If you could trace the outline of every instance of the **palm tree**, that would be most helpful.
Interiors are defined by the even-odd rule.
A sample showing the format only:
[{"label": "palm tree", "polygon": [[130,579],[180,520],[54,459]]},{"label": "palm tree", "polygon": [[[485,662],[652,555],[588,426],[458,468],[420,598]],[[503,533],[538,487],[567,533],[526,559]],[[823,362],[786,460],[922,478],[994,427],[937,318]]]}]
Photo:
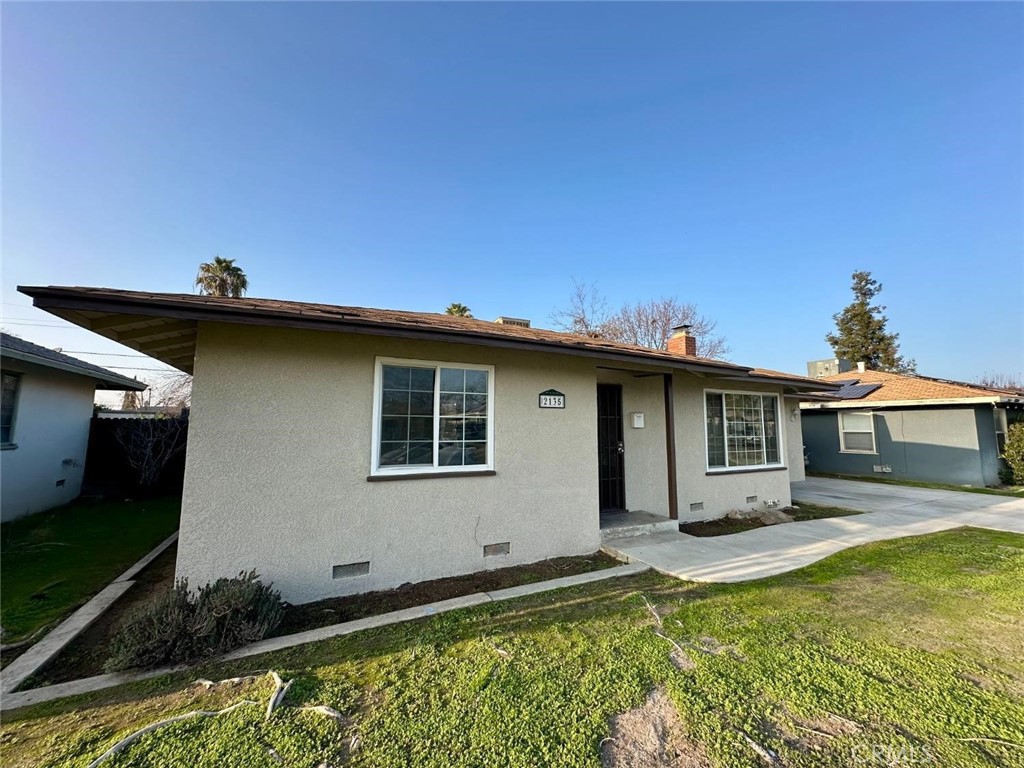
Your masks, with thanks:
[{"label": "palm tree", "polygon": [[472,318],[473,316],[469,307],[463,304],[457,302],[453,302],[445,309],[445,314],[453,316],[467,317]]},{"label": "palm tree", "polygon": [[234,264],[235,259],[227,259],[216,256],[212,262],[200,264],[195,284],[200,289],[200,293],[205,295],[238,298],[243,296],[248,287],[248,280],[243,270]]}]

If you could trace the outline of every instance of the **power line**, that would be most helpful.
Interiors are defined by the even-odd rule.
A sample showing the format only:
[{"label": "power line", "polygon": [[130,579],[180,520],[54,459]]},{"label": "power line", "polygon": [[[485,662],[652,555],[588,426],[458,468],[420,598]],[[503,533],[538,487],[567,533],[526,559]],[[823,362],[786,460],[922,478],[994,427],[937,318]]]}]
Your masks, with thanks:
[{"label": "power line", "polygon": [[118,353],[109,353],[75,350],[71,350],[61,349],[62,353],[69,354],[81,354],[101,356],[126,357],[143,358],[153,359],[148,355],[140,354]]},{"label": "power line", "polygon": [[112,371],[155,371],[162,374],[169,374],[176,369],[158,368],[135,368],[131,366],[103,366],[103,368],[108,368]]},{"label": "power line", "polygon": [[71,324],[66,325],[56,322],[51,323],[45,322],[12,321],[5,318],[0,318],[0,325],[15,325],[26,326],[47,327],[65,329],[88,330]]}]

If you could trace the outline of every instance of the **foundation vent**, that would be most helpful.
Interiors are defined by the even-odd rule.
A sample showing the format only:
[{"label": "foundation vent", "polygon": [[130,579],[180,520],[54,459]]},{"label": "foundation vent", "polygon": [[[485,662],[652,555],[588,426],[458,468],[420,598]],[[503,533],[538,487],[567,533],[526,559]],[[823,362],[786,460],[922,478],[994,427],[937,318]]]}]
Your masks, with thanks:
[{"label": "foundation vent", "polygon": [[746,496],[746,503],[755,503],[759,500],[757,495],[753,495],[751,496]]},{"label": "foundation vent", "polygon": [[332,575],[332,579],[345,579],[369,575],[370,569],[370,561],[358,562],[333,566]]},{"label": "foundation vent", "polygon": [[510,542],[502,542],[500,543],[489,544],[483,546],[483,556],[486,557],[510,554]]},{"label": "foundation vent", "polygon": [[698,502],[696,503],[691,503],[689,506],[689,512],[696,512],[703,511],[704,506],[703,502]]}]

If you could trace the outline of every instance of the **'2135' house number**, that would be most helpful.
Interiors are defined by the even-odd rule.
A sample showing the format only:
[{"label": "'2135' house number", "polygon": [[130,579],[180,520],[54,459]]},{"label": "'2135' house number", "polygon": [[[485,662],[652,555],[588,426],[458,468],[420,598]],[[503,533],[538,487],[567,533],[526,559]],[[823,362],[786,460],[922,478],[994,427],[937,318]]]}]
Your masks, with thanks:
[{"label": "'2135' house number", "polygon": [[549,389],[539,394],[539,407],[542,409],[565,409],[565,395],[557,390]]}]

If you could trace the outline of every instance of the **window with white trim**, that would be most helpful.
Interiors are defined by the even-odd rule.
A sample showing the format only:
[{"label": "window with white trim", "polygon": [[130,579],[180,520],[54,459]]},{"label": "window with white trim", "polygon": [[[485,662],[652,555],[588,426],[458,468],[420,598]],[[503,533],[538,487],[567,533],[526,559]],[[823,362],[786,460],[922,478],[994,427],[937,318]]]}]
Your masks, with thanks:
[{"label": "window with white trim", "polygon": [[485,470],[493,469],[493,366],[410,360],[378,359],[375,376],[372,475],[378,475]]},{"label": "window with white trim", "polygon": [[854,411],[840,411],[839,416],[840,440],[841,452],[874,454],[876,453],[873,417],[872,412]]},{"label": "window with white trim", "polygon": [[748,469],[781,465],[779,417],[778,412],[779,400],[777,396],[754,393],[705,391],[705,407],[707,466],[709,470],[736,468]]}]

